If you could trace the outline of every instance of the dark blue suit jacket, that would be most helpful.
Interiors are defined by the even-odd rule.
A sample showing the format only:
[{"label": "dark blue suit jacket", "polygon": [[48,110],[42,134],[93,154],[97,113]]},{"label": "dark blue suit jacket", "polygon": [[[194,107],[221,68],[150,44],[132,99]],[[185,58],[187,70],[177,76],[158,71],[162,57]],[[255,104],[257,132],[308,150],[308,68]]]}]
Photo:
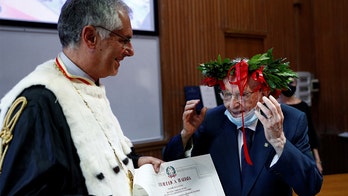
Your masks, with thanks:
[{"label": "dark blue suit jacket", "polygon": [[[283,153],[276,164],[270,167],[271,161],[276,153],[273,148],[266,140],[263,127],[260,121],[258,122],[250,154],[253,164],[244,176],[246,184],[242,186],[239,162],[238,143],[238,133],[236,125],[232,124],[224,114],[226,108],[222,105],[215,108],[208,110],[204,121],[200,127],[195,133],[192,138],[193,143],[192,156],[210,154],[212,158],[224,190],[226,195],[265,195],[269,196],[292,195],[292,187],[298,195],[314,195],[319,192],[322,184],[322,177],[317,168],[311,152],[310,146],[308,142],[307,127],[307,122],[305,114],[295,109],[285,105],[281,105],[284,116],[284,123],[283,130],[287,139]],[[169,161],[185,157],[180,133],[167,144],[163,154],[163,160]]]}]

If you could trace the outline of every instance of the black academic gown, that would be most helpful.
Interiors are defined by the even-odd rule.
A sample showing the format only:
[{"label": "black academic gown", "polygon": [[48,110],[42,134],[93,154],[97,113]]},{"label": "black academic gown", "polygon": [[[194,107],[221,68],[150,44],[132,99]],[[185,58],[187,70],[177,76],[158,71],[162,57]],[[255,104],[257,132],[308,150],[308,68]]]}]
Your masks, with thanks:
[{"label": "black academic gown", "polygon": [[[88,195],[84,177],[79,165],[80,160],[70,134],[70,130],[61,107],[53,93],[42,86],[33,86],[23,91],[20,96],[25,96],[28,102],[13,131],[13,137],[4,160],[2,172],[0,176],[0,196],[15,195]],[[133,151],[129,156],[136,164],[139,157]]]}]

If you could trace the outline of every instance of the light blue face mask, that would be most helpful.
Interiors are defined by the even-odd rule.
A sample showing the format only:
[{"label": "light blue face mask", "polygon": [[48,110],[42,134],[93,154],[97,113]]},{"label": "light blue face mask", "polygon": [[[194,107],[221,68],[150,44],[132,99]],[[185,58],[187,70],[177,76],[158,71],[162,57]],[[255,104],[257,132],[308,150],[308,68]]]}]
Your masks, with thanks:
[{"label": "light blue face mask", "polygon": [[[255,123],[258,118],[257,117],[255,113],[256,109],[256,107],[254,107],[254,108],[244,115],[244,126],[247,127],[248,127]],[[242,116],[237,118],[233,117],[229,111],[227,109],[224,114],[226,115],[231,122],[237,126],[237,128],[242,127]]]}]

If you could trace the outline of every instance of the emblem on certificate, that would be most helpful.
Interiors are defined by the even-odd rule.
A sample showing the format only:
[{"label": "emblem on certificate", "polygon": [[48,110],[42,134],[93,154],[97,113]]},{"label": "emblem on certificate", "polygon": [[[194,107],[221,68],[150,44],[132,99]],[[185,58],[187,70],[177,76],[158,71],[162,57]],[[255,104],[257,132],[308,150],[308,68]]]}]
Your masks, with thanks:
[{"label": "emblem on certificate", "polygon": [[170,178],[172,178],[176,176],[176,171],[174,167],[172,166],[168,166],[166,169],[167,176]]}]

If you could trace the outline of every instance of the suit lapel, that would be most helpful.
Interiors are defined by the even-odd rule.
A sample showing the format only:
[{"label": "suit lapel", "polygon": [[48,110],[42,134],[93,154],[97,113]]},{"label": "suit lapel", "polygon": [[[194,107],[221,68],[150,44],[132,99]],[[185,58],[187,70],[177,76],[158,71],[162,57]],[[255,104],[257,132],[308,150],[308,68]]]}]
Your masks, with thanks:
[{"label": "suit lapel", "polygon": [[223,136],[224,138],[224,142],[220,142],[224,145],[223,149],[227,152],[225,159],[229,159],[228,160],[223,162],[229,163],[227,164],[229,165],[224,165],[225,169],[226,170],[222,173],[228,172],[229,174],[228,175],[224,174],[222,175],[226,175],[225,179],[225,186],[229,186],[228,187],[229,190],[233,190],[234,195],[241,195],[242,188],[241,181],[241,176],[239,160],[238,143],[238,134],[239,130],[237,130],[236,126],[233,124],[226,118],[226,119],[221,130],[227,134]]}]

